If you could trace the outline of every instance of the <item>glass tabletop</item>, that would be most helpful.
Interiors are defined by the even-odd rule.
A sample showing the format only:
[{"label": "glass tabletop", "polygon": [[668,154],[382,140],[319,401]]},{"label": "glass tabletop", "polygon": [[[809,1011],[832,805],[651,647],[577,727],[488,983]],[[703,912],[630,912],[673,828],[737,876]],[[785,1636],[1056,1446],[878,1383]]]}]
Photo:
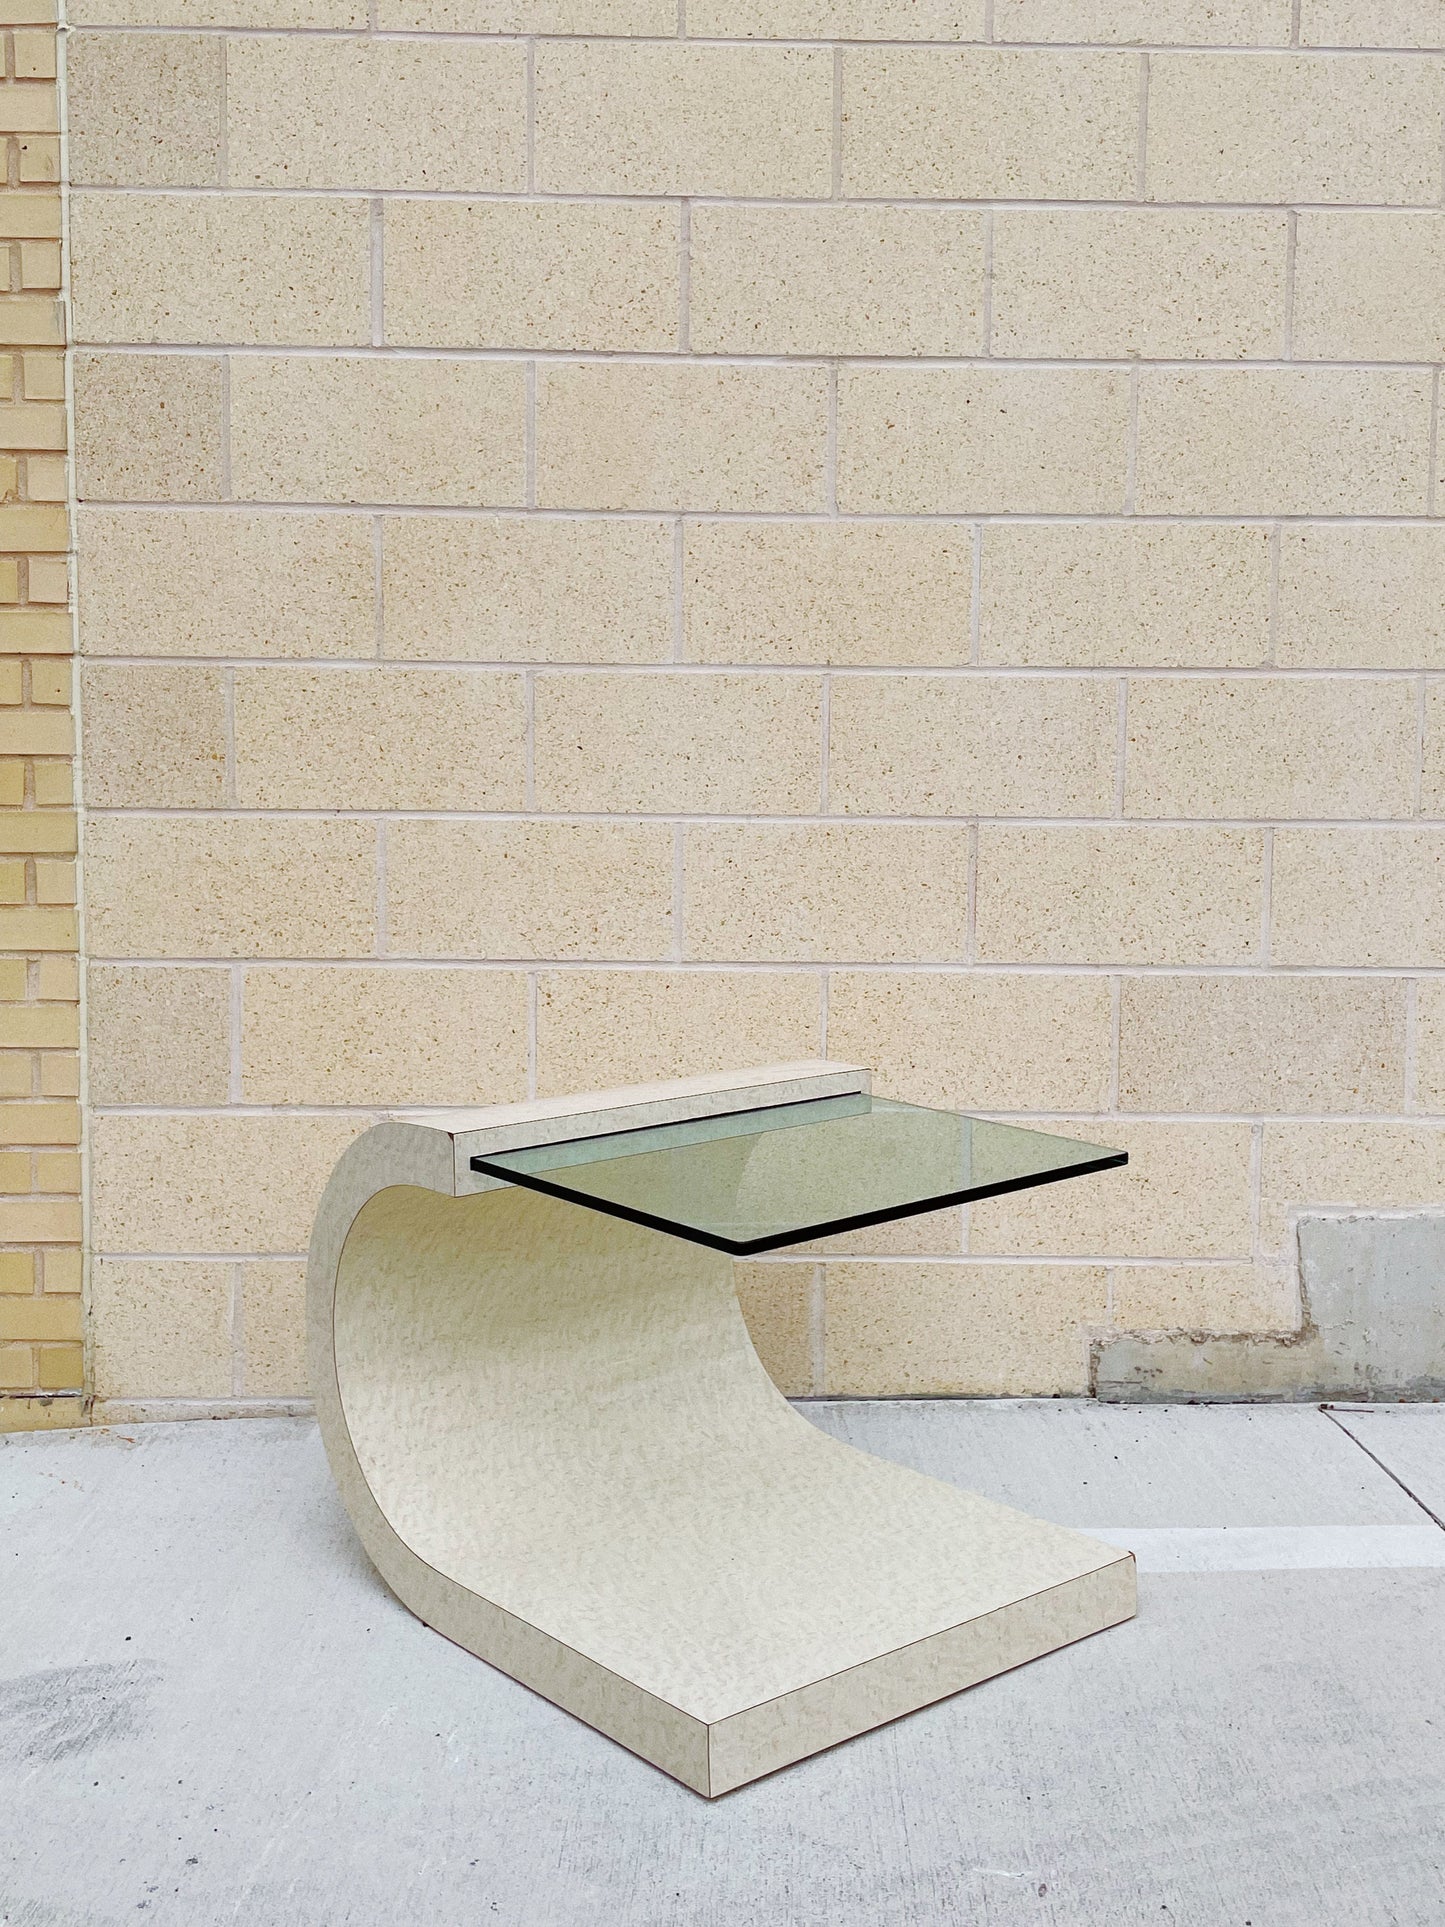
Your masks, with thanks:
[{"label": "glass tabletop", "polygon": [[787,1104],[471,1158],[474,1170],[736,1255],[755,1254],[801,1241],[1124,1165],[1127,1154],[1092,1143],[862,1094]]}]

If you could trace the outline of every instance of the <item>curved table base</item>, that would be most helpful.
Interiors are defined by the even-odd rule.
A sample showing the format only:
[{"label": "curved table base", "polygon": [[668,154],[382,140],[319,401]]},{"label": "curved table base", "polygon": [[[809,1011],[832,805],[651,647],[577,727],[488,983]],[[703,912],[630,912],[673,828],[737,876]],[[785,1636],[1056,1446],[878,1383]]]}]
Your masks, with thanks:
[{"label": "curved table base", "polygon": [[461,1162],[448,1132],[399,1123],[375,1128],[343,1157],[324,1198],[312,1247],[309,1293],[312,1378],[325,1445],[345,1503],[369,1555],[395,1594],[424,1621],[705,1795],[711,1796],[1127,1617],[1135,1610],[1131,1556],[841,1445],[797,1415],[768,1379],[747,1337],[725,1256],[566,1202],[506,1186],[455,1196]]}]

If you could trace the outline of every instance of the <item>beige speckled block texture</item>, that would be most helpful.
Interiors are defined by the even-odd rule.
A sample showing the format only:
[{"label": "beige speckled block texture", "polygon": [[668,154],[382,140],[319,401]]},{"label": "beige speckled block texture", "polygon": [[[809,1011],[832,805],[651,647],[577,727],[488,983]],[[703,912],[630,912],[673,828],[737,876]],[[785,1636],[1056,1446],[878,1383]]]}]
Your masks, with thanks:
[{"label": "beige speckled block texture", "polygon": [[[709,1798],[1133,1614],[1133,1557],[840,1445],[792,1411],[768,1377],[747,1335],[726,1258],[687,1242],[508,1185],[458,1196],[468,1152],[486,1140],[524,1142],[540,1126],[534,1105],[510,1111],[376,1126],[342,1157],[320,1202],[307,1268],[310,1371],[328,1457],[361,1542],[394,1592],[428,1623]],[[846,1066],[792,1067],[574,1099],[547,1107],[557,1136],[700,1114],[723,1105],[841,1087]],[[206,1331],[197,1323],[197,1373],[205,1372]]]}]

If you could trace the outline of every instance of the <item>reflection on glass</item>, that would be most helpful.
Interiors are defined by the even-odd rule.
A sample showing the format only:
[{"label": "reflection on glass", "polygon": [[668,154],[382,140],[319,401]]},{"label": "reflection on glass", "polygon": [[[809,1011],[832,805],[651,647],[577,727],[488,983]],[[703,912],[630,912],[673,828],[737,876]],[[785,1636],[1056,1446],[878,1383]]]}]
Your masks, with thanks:
[{"label": "reflection on glass", "polygon": [[472,1158],[473,1169],[736,1254],[755,1253],[827,1234],[1125,1164],[1126,1155],[1108,1147],[857,1093]]}]

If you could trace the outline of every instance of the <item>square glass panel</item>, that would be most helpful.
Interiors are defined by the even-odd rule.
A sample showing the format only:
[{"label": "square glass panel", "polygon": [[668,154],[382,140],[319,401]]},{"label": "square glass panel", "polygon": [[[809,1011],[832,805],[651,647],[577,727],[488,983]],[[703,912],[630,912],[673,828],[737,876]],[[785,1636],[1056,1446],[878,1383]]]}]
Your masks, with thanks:
[{"label": "square glass panel", "polygon": [[1126,1164],[1126,1153],[1090,1143],[859,1093],[763,1108],[471,1158],[472,1169],[733,1254],[752,1254],[831,1234]]}]

